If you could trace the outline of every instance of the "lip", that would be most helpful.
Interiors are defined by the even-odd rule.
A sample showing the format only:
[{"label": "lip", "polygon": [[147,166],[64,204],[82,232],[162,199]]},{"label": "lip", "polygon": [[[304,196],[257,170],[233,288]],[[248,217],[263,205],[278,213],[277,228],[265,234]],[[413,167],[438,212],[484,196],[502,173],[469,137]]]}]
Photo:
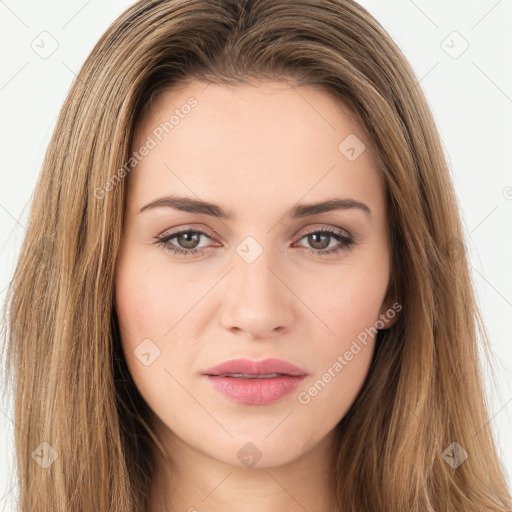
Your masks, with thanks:
[{"label": "lip", "polygon": [[[202,372],[212,386],[217,390],[235,402],[251,405],[265,405],[275,402],[291,392],[299,386],[307,375],[305,371],[289,362],[273,358],[257,361],[247,359],[236,359],[223,362]],[[246,373],[247,377],[228,376]]]},{"label": "lip", "polygon": [[279,373],[290,376],[305,376],[308,374],[300,368],[284,360],[273,358],[269,358],[264,360],[258,361],[243,358],[226,361],[204,371],[203,374],[216,376],[228,374],[235,374],[240,373],[254,375],[261,375]]}]

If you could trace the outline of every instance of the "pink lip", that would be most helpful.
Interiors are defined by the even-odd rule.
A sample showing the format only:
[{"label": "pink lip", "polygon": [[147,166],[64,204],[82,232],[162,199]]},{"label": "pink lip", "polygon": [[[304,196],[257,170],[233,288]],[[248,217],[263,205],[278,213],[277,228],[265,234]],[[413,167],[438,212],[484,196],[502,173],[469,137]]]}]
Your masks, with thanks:
[{"label": "pink lip", "polygon": [[[238,359],[227,361],[204,371],[203,373],[214,388],[236,402],[253,405],[265,405],[277,401],[298,387],[308,374],[298,367],[284,360],[271,358],[260,361],[255,361],[247,359]],[[225,374],[245,374],[253,376],[276,374],[280,374],[274,377],[250,378],[229,376]]]}]

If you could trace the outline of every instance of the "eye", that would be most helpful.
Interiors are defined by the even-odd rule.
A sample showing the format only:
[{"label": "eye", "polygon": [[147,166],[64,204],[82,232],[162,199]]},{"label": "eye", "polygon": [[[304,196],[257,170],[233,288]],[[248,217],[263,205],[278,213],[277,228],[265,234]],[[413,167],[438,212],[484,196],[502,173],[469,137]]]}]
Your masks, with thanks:
[{"label": "eye", "polygon": [[[344,250],[348,250],[351,245],[355,243],[354,238],[346,232],[338,229],[328,228],[320,228],[305,234],[301,238],[301,240],[306,238],[308,243],[313,247],[307,253],[313,255],[317,254],[326,255],[337,253]],[[333,240],[337,241],[338,245],[330,246]]]},{"label": "eye", "polygon": [[[174,254],[186,256],[192,256],[198,254],[202,254],[204,251],[204,247],[199,247],[198,244],[200,241],[201,237],[210,238],[206,232],[199,230],[185,229],[164,236],[156,237],[156,244],[160,246],[165,250]],[[177,242],[184,247],[183,248],[171,243],[172,239],[177,239]]]},{"label": "eye", "polygon": [[[347,249],[356,242],[353,237],[346,232],[338,229],[328,228],[320,228],[312,231],[303,235],[299,240],[306,239],[311,246],[307,254],[318,255],[330,255]],[[170,253],[182,256],[191,256],[202,254],[207,247],[199,245],[202,237],[212,239],[207,233],[201,230],[183,229],[184,230],[161,236],[155,238],[155,243]],[[339,243],[333,247],[331,245],[332,240]],[[177,245],[171,241],[176,239]]]}]

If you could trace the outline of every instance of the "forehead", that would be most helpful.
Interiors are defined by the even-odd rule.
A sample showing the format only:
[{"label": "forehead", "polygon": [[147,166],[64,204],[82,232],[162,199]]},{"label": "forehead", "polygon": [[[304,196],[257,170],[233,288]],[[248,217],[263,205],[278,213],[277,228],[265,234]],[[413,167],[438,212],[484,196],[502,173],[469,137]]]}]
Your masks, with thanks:
[{"label": "forehead", "polygon": [[[233,85],[208,83],[190,80],[176,84],[159,93],[146,107],[145,112],[136,127],[134,141],[151,132],[160,125],[171,121],[172,129],[175,135],[178,124],[192,113],[198,123],[188,121],[195,126],[206,121],[216,124],[216,127],[226,129],[249,122],[258,126],[267,123],[264,130],[259,133],[259,139],[272,134],[273,126],[278,130],[286,123],[297,128],[302,127],[304,132],[331,130],[336,132],[340,127],[357,132],[359,137],[370,143],[359,119],[341,98],[336,97],[323,86],[298,86],[285,78],[281,81],[263,81]],[[313,122],[308,131],[303,121]],[[195,106],[188,108],[192,102]]]},{"label": "forehead", "polygon": [[190,82],[167,89],[153,101],[136,127],[132,148],[135,153],[145,146],[152,148],[135,165],[129,176],[129,198],[139,206],[163,193],[180,193],[216,202],[225,200],[226,209],[236,210],[240,207],[250,211],[287,198],[287,202],[322,199],[333,193],[364,197],[371,202],[382,200],[382,184],[371,155],[372,146],[358,119],[342,101],[321,88],[309,86],[297,87],[285,81],[237,85],[225,85]]}]

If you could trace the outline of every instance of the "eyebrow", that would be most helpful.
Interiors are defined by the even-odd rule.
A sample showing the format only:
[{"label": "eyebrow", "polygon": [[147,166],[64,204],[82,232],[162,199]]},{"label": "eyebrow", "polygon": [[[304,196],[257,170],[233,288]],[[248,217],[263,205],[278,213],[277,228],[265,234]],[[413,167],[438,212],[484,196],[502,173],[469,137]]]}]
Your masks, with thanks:
[{"label": "eyebrow", "polygon": [[[226,220],[233,219],[234,215],[231,211],[226,211],[221,207],[213,203],[184,196],[171,195],[159,198],[154,200],[140,208],[139,213],[157,208],[168,207],[187,212],[207,215]],[[359,209],[371,217],[371,210],[367,205],[357,200],[349,198],[334,198],[317,203],[297,205],[284,214],[294,219],[302,218],[319,214],[335,210]]]}]

